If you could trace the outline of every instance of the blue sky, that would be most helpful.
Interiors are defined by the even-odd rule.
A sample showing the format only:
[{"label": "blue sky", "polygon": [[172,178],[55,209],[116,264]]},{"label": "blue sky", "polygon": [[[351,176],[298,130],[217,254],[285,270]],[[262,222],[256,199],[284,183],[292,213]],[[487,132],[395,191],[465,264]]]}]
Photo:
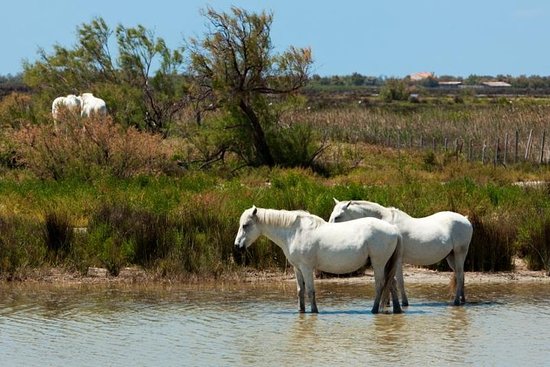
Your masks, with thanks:
[{"label": "blue sky", "polygon": [[291,45],[300,47],[308,46],[312,48],[315,62],[313,72],[322,75],[343,75],[358,72],[365,75],[402,77],[417,71],[430,71],[440,75],[466,76],[473,74],[550,75],[550,1],[544,0],[399,0],[306,1],[291,0],[253,1],[249,0],[215,1],[196,0],[174,1],[156,0],[152,1],[102,0],[87,1],[75,0],[21,0],[4,2],[0,7],[0,75],[20,73],[23,58],[34,62],[39,46],[50,52],[56,43],[69,47],[76,43],[76,27],[101,15],[113,29],[119,23],[129,27],[141,24],[166,40],[170,47],[182,46],[184,38],[201,35],[205,30],[205,20],[198,11],[208,4],[218,10],[227,10],[234,5],[253,11],[269,10],[274,12],[274,22],[271,34],[274,46],[280,51]]}]

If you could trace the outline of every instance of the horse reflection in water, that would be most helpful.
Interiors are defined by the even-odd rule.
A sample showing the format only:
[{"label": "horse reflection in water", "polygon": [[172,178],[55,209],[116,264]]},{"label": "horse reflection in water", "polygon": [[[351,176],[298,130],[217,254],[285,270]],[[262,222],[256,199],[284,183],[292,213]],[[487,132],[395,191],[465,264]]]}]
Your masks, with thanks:
[{"label": "horse reflection in water", "polygon": [[372,313],[379,313],[381,300],[389,299],[388,292],[391,293],[394,313],[401,313],[396,286],[393,280],[402,251],[401,236],[397,227],[376,218],[367,218],[341,223],[328,223],[321,218],[303,211],[289,211],[257,208],[253,207],[243,212],[240,218],[239,228],[235,241],[235,246],[240,249],[248,248],[259,236],[264,235],[281,248],[289,262],[294,268],[297,285],[300,312],[305,312],[305,292],[310,300],[312,313],[318,313],[315,296],[314,279],[314,270],[337,274],[343,274],[353,272],[365,265],[370,257],[375,279],[375,297]]},{"label": "horse reflection in water", "polygon": [[403,237],[403,259],[398,263],[397,276],[397,284],[400,289],[403,305],[408,306],[408,300],[405,292],[402,267],[402,262],[414,265],[430,265],[438,262],[445,258],[454,272],[451,284],[455,290],[454,306],[465,303],[464,284],[464,264],[473,232],[473,228],[467,217],[455,212],[445,211],[421,218],[415,218],[396,208],[388,208],[373,202],[363,201],[339,201],[334,198],[335,206],[328,222],[343,222],[359,218],[370,217],[378,218],[393,224],[398,227]]}]

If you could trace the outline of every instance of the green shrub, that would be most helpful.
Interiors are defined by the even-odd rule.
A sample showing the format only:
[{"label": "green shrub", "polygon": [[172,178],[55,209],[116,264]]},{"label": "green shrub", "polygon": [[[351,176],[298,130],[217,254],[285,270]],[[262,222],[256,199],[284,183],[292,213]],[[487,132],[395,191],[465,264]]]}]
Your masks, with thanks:
[{"label": "green shrub", "polygon": [[133,244],[128,240],[119,235],[109,224],[103,223],[93,222],[88,229],[87,233],[83,241],[82,248],[76,260],[79,262],[79,268],[83,271],[89,266],[99,266],[104,267],[108,270],[110,274],[116,276],[124,266],[131,264],[131,260],[133,256]]},{"label": "green shrub", "polygon": [[538,214],[529,215],[529,219],[525,221],[519,229],[518,233],[517,244],[519,253],[526,261],[530,270],[546,270],[550,275],[550,214],[539,210]]},{"label": "green shrub", "polygon": [[379,94],[381,99],[385,102],[399,101],[403,101],[407,100],[408,96],[405,83],[402,80],[390,78],[385,83],[380,90]]},{"label": "green shrub", "polygon": [[120,202],[102,204],[93,214],[90,223],[90,231],[97,231],[101,240],[107,240],[106,247],[102,249],[102,261],[112,263],[113,270],[127,263],[149,266],[157,260],[167,255],[170,241],[169,234],[169,228],[170,224],[166,214],[161,214],[150,212],[145,209],[136,209],[127,204]]},{"label": "green shrub", "polygon": [[305,124],[294,124],[284,128],[279,127],[270,133],[268,138],[272,151],[276,163],[283,167],[294,167],[311,168],[324,171],[316,160],[325,147],[321,137],[312,127]]},{"label": "green shrub", "polygon": [[441,169],[441,165],[438,161],[436,154],[432,151],[427,151],[424,155],[423,161],[425,170],[430,172],[439,170]]}]

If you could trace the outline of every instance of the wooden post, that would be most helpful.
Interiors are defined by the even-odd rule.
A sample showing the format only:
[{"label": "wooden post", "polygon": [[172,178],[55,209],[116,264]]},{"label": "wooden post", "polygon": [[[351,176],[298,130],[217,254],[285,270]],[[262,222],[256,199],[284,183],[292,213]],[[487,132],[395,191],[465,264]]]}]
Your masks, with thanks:
[{"label": "wooden post", "polygon": [[543,132],[541,144],[541,148],[540,157],[539,163],[542,164],[544,161],[544,154],[545,140],[545,136],[546,132],[544,130]]},{"label": "wooden post", "polygon": [[422,149],[424,146],[424,137],[425,136],[421,135],[420,142],[420,148]]},{"label": "wooden post", "polygon": [[397,131],[397,150],[400,150],[400,144],[401,146],[400,142],[401,136],[400,131]]},{"label": "wooden post", "polygon": [[530,149],[532,138],[532,134],[533,130],[531,129],[529,133],[527,144],[525,152],[524,160],[526,160],[527,161],[529,157]]},{"label": "wooden post", "polygon": [[481,158],[482,164],[485,164],[485,156],[487,145],[486,146],[486,141],[483,142],[482,152],[482,156]]},{"label": "wooden post", "polygon": [[518,159],[519,137],[519,132],[516,128],[515,135],[515,144],[514,159],[514,163],[518,163]]},{"label": "wooden post", "polygon": [[444,142],[444,149],[445,153],[447,153],[448,143],[448,139],[449,138],[445,137]]},{"label": "wooden post", "polygon": [[495,147],[494,158],[493,163],[495,167],[498,163],[498,162],[499,142],[499,138],[497,138]]},{"label": "wooden post", "polygon": [[503,163],[506,167],[507,159],[508,141],[508,133],[506,133],[505,136],[504,148],[503,157]]}]

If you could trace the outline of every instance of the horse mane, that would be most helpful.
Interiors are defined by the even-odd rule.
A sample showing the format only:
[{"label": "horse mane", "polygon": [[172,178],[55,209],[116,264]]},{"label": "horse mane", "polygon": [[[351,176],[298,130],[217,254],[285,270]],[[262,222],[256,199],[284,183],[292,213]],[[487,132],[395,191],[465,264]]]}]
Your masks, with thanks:
[{"label": "horse mane", "polygon": [[413,218],[411,215],[404,211],[398,208],[392,207],[387,207],[388,211],[389,209],[394,219],[397,219],[398,217],[405,218]]},{"label": "horse mane", "polygon": [[352,200],[350,205],[368,206],[377,210],[381,213],[382,213],[389,210],[390,211],[396,208],[386,207],[385,207],[375,202],[373,202],[362,200]]},{"label": "horse mane", "polygon": [[386,207],[385,207],[375,202],[372,202],[364,200],[351,200],[352,205],[369,205],[374,207],[378,209],[391,209]]},{"label": "horse mane", "polygon": [[303,219],[307,219],[312,228],[315,228],[327,222],[323,219],[306,211],[299,210],[289,211],[285,210],[263,209],[259,209],[257,213],[257,217],[261,223],[281,227],[290,227],[295,224],[298,220]]},{"label": "horse mane", "polygon": [[385,215],[382,213],[387,213],[391,216],[389,217],[393,220],[396,219],[396,216],[402,216],[411,217],[407,213],[397,208],[393,207],[386,207],[382,205],[375,202],[373,202],[362,200],[351,200],[352,204],[350,205],[368,206],[372,207],[379,211],[381,215]]}]

